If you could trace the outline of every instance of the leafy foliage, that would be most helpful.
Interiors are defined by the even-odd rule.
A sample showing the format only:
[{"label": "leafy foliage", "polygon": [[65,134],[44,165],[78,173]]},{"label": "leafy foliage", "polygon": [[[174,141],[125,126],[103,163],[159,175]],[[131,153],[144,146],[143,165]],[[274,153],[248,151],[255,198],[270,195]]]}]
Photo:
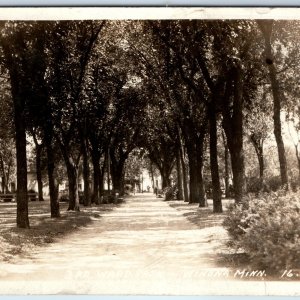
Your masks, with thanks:
[{"label": "leafy foliage", "polygon": [[165,197],[165,201],[168,201],[178,199],[177,195],[178,193],[178,188],[175,184],[174,186],[167,187],[162,190],[162,194],[163,193]]},{"label": "leafy foliage", "polygon": [[227,230],[231,239],[230,244],[242,249],[249,255],[253,265],[262,268],[267,268],[271,270],[282,270],[292,268],[300,268],[300,263],[299,259],[300,251],[300,210],[299,193],[292,193],[286,194],[283,190],[276,193],[266,194],[257,199],[250,199],[238,205],[231,205],[227,216],[223,223]]}]

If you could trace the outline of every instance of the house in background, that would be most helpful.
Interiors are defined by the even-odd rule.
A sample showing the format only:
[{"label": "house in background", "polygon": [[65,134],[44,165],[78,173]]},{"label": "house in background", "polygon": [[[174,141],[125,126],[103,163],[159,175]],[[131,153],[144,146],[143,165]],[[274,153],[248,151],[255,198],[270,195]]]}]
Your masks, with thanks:
[{"label": "house in background", "polygon": [[[36,172],[33,170],[31,170],[27,172],[27,189],[30,190],[35,190],[33,191],[38,192],[38,185],[36,177]],[[43,185],[43,196],[45,196],[45,197],[49,195],[49,187],[47,182],[46,184],[44,180]]]},{"label": "house in background", "polygon": [[125,189],[129,191],[133,191],[135,189],[136,192],[149,192],[153,193],[157,189],[161,189],[162,183],[161,176],[153,175],[153,179],[149,171],[145,168],[143,168],[140,174],[134,178],[131,178],[125,177]]},{"label": "house in background", "polygon": [[[16,189],[16,184],[15,180],[11,181],[7,184],[8,191],[12,193],[15,193]],[[1,175],[0,178],[0,191],[1,193],[5,193],[6,191],[3,177]]]}]

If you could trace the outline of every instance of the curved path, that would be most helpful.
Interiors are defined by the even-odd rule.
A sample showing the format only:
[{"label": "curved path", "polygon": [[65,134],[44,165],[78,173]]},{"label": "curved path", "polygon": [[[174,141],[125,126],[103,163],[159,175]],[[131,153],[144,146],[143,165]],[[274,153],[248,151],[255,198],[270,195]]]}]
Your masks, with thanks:
[{"label": "curved path", "polygon": [[[181,212],[149,194],[140,194],[126,199],[126,202],[112,211],[104,212],[99,219],[95,219],[91,224],[59,240],[55,243],[38,249],[29,257],[20,259],[14,264],[2,264],[0,274],[0,292],[7,294],[55,294],[59,293],[68,294],[174,294],[180,295],[195,294],[253,294],[249,283],[238,283],[226,277],[229,271],[217,265],[218,259],[218,252],[222,247],[221,237],[226,236],[224,230],[219,226],[200,228],[186,219]],[[255,294],[263,294],[268,293],[263,282],[259,282],[255,284]]]}]

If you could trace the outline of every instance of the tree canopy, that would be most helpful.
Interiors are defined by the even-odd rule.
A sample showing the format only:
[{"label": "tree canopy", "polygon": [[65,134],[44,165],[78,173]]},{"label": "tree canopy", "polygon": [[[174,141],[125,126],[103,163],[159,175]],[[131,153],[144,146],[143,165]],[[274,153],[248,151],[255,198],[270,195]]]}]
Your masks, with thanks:
[{"label": "tree canopy", "polygon": [[[0,168],[6,192],[16,163],[18,215],[18,227],[29,227],[27,199],[27,142],[30,135],[34,141],[38,182],[42,182],[42,176],[47,177],[51,203],[51,217],[59,217],[58,170],[64,168],[68,185],[69,210],[80,210],[79,176],[84,178],[83,205],[100,204],[106,192],[123,194],[126,174],[140,172],[134,167],[129,166],[129,161],[136,165],[132,151],[142,151],[146,168],[156,167],[162,176],[162,189],[177,187],[179,197],[203,207],[207,206],[207,198],[212,198],[215,212],[222,212],[223,186],[229,196],[229,188],[237,203],[241,202],[252,184],[246,168],[254,151],[259,178],[258,190],[271,190],[265,171],[270,159],[265,156],[265,150],[276,144],[278,154],[273,157],[278,167],[273,177],[280,175],[280,185],[289,188],[289,183],[295,180],[288,173],[288,163],[285,151],[287,142],[284,135],[288,122],[299,135],[298,75],[299,67],[298,39],[299,21],[213,20],[159,20],[155,21],[92,21],[2,22],[0,44],[1,54],[1,95]],[[294,144],[300,175],[299,142],[298,138]],[[40,172],[43,159],[47,169],[47,174]],[[13,140],[16,146],[6,148],[2,146]],[[40,200],[43,200],[42,185],[40,185]]]}]

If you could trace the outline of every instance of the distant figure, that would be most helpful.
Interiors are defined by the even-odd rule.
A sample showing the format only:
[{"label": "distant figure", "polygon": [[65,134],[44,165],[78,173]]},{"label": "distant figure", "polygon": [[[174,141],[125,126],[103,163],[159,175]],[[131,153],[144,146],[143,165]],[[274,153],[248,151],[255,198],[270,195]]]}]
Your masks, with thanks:
[{"label": "distant figure", "polygon": [[136,192],[136,188],[134,186],[133,191],[134,196]]},{"label": "distant figure", "polygon": [[147,192],[150,192],[150,186],[147,186]]}]

